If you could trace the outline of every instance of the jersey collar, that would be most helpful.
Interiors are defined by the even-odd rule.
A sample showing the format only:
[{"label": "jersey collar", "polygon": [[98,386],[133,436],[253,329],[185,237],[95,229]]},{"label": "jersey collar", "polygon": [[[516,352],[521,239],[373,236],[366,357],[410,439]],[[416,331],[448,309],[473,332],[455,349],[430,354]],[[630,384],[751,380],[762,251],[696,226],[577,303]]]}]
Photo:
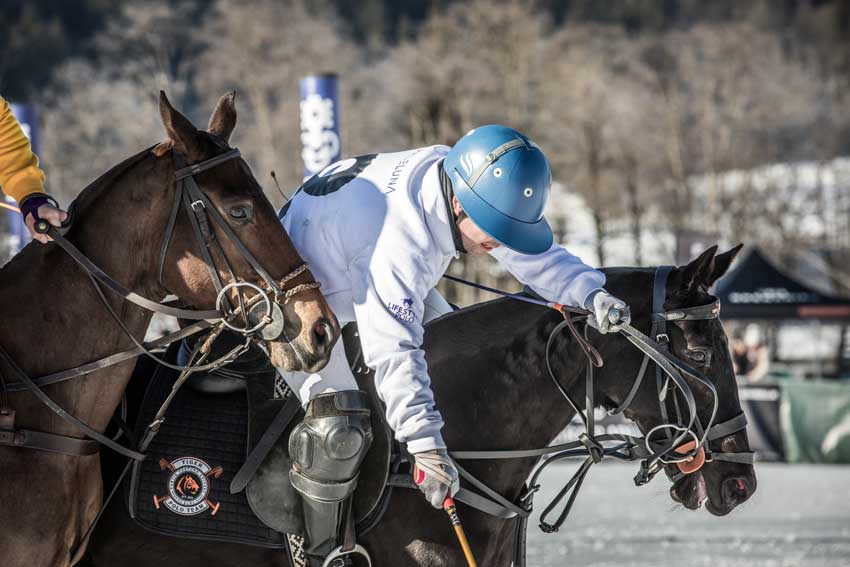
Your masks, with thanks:
[{"label": "jersey collar", "polygon": [[[426,223],[434,241],[443,255],[448,256],[459,257],[459,251],[457,247],[454,233],[457,229],[453,217],[450,212],[440,179],[440,172],[443,160],[441,159],[431,164],[422,179],[421,197]],[[459,230],[456,239],[460,240]]]}]

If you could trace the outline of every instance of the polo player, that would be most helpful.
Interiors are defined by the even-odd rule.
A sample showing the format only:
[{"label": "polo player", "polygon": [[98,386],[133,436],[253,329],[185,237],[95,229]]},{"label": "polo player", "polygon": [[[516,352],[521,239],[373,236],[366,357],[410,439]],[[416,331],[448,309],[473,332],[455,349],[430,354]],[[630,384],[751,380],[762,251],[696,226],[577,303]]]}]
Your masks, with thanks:
[{"label": "polo player", "polygon": [[[536,144],[514,129],[496,124],[473,129],[451,148],[438,145],[395,153],[370,154],[337,162],[305,182],[281,212],[282,223],[313,273],[341,324],[357,321],[365,363],[375,371],[375,385],[386,407],[387,422],[415,460],[414,479],[430,504],[438,508],[459,489],[458,476],[441,435],[443,420],[434,402],[423,347],[424,324],[452,309],[435,288],[451,261],[461,254],[490,255],[518,279],[546,299],[566,305],[585,307],[593,312],[591,324],[604,334],[631,320],[627,305],[604,290],[605,276],[553,242],[553,234],[543,214],[550,192],[551,174],[546,157]],[[355,489],[358,469],[371,443],[370,412],[366,394],[359,390],[339,341],[326,368],[316,374],[280,372],[306,408],[306,417],[289,438],[293,467],[289,474],[293,485],[303,496],[309,554],[323,556],[337,548],[345,502]]]},{"label": "polo player", "polygon": [[67,217],[67,213],[59,208],[55,200],[44,192],[45,175],[39,167],[38,159],[32,151],[29,141],[12,112],[8,103],[0,96],[0,188],[17,202],[26,225],[33,238],[43,243],[51,240],[49,236],[37,233],[34,227],[36,221],[42,218],[58,228]]}]

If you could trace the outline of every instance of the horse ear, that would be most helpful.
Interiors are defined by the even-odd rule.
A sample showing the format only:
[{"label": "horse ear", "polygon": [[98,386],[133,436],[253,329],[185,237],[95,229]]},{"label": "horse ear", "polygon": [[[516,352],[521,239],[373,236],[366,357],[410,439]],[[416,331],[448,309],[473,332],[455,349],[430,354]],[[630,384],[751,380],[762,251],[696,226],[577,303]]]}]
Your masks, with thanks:
[{"label": "horse ear", "polygon": [[236,121],[237,115],[235,105],[236,91],[231,91],[220,98],[210,119],[207,131],[210,133],[220,137],[226,141],[228,141],[236,125]]},{"label": "horse ear", "polygon": [[728,270],[731,264],[742,248],[744,244],[738,244],[738,245],[724,253],[715,256],[713,261],[711,270],[705,284],[707,288],[711,288]]},{"label": "horse ear", "polygon": [[192,123],[172,106],[164,91],[160,91],[159,109],[165,129],[174,150],[183,155],[189,161],[198,161],[204,158],[198,131]]},{"label": "horse ear", "polygon": [[715,245],[703,252],[699,257],[688,264],[679,268],[682,272],[679,290],[682,294],[686,295],[705,285],[711,271],[715,254],[718,247]]}]

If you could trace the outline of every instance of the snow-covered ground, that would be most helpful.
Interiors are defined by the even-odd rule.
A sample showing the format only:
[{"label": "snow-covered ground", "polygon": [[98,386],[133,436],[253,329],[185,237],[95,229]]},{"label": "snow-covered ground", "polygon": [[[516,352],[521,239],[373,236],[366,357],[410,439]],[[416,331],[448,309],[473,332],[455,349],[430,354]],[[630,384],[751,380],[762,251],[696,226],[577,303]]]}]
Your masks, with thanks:
[{"label": "snow-covered ground", "polygon": [[[591,470],[571,516],[558,534],[543,534],[537,526],[536,513],[528,528],[528,567],[537,567],[845,567],[850,566],[850,466],[756,464],[758,488],[752,499],[725,517],[717,518],[702,510],[692,512],[674,504],[667,493],[668,481],[661,475],[647,486],[636,488],[632,481],[637,464],[603,463]],[[535,497],[536,509],[539,513],[572,474],[576,465],[551,466],[542,477],[544,490]]]}]

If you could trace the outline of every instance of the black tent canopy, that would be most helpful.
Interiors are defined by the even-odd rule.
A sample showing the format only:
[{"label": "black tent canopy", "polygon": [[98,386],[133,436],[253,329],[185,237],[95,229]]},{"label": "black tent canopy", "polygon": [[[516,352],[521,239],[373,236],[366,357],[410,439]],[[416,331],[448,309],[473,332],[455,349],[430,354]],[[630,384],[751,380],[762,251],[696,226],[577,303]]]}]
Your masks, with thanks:
[{"label": "black tent canopy", "polygon": [[782,271],[759,250],[754,248],[747,256],[739,260],[735,268],[716,283],[714,293],[721,301],[723,319],[850,319],[850,298],[844,298],[824,293]]}]

